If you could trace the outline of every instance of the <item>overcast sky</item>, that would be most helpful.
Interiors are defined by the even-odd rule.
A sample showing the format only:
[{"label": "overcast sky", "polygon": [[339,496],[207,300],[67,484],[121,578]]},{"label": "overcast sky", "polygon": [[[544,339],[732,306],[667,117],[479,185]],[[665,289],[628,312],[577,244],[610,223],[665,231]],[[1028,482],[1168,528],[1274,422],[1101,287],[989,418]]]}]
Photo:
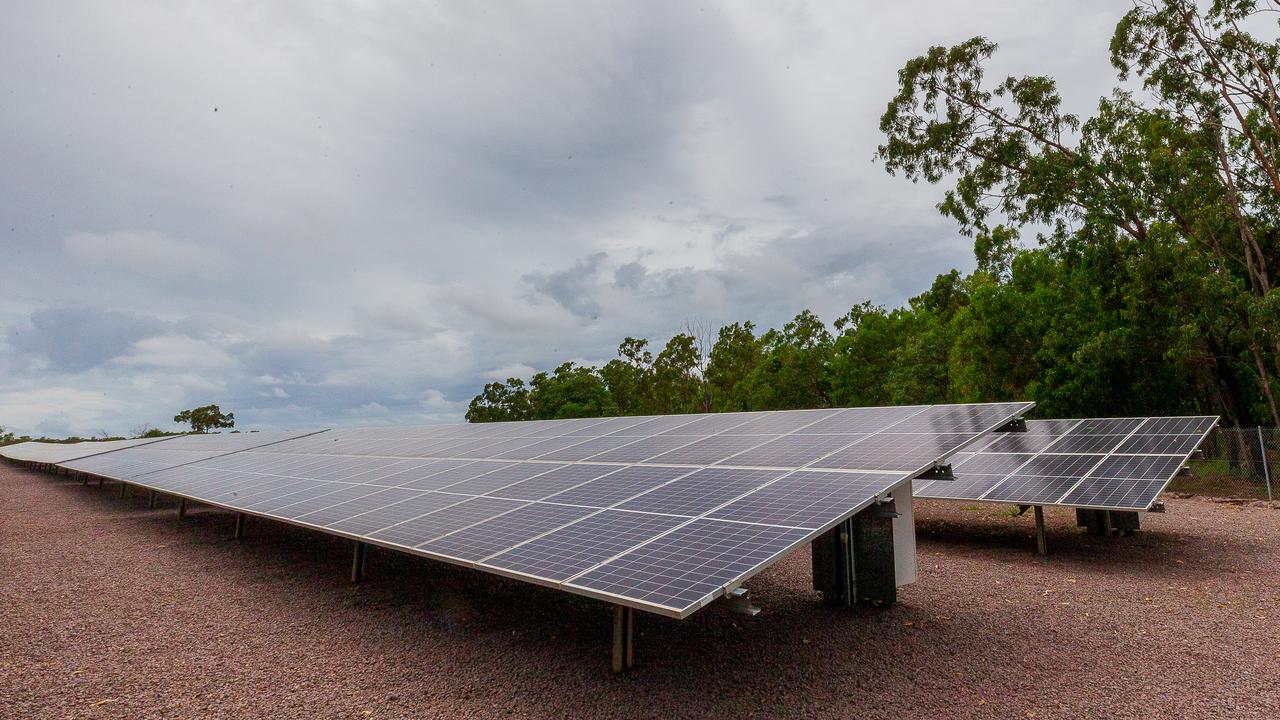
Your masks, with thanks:
[{"label": "overcast sky", "polygon": [[1071,108],[1086,114],[1114,83],[1106,46],[1125,2],[526,2],[64,2],[7,3],[0,36],[0,425],[32,434],[125,433],[144,423],[167,428],[178,409],[214,402],[235,413],[242,429],[457,421],[482,383],[571,360],[604,362],[626,334],[662,342],[687,321],[776,325],[808,306],[828,321],[863,300],[896,306],[951,268],[972,269],[971,243],[933,209],[942,190],[889,176],[871,158],[881,138],[876,126],[906,58],[983,33],[1001,44],[996,71],[1052,74]]}]

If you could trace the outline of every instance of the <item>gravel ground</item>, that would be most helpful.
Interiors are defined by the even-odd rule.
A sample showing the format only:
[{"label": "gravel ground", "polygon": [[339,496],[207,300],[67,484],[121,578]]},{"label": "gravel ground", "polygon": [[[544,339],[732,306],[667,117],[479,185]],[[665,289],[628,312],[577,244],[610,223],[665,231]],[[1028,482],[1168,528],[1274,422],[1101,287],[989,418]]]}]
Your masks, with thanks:
[{"label": "gravel ground", "polygon": [[370,550],[367,583],[349,585],[349,544],[281,524],[249,520],[247,539],[231,541],[232,515],[198,507],[180,522],[171,504],[149,511],[142,492],[121,501],[110,485],[103,489],[0,464],[0,717],[287,717],[310,718],[668,717],[1057,718],[1101,717],[1274,718],[1280,713],[1280,509],[1170,498],[1168,514],[1148,516],[1142,533],[1129,538],[1093,538],[1078,532],[1068,511],[1048,511],[1050,560],[1035,561],[1030,517],[1013,518],[1002,506],[923,502],[918,506],[921,576],[890,610],[831,610],[809,589],[808,552],[802,549],[749,583],[762,614],[748,620],[713,606],[682,622],[638,614],[635,671],[617,677],[609,671],[610,613],[601,603],[376,549]]}]

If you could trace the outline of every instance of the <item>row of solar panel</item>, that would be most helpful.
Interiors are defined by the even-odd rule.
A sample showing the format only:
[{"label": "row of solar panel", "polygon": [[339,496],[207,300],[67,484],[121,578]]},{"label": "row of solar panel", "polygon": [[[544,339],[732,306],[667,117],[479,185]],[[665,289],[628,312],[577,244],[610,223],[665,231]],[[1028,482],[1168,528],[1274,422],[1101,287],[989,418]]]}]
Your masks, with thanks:
[{"label": "row of solar panel", "polygon": [[1148,510],[1216,423],[1217,417],[1179,417],[1171,418],[1134,418],[1063,421],[1027,421],[1027,433],[1009,433],[978,443],[953,458],[954,479],[926,482],[916,488],[916,495],[929,498],[990,501],[1034,505],[1060,505],[1119,510]]},{"label": "row of solar panel", "polygon": [[[818,532],[853,514],[924,468],[1030,407],[1030,402],[999,405],[941,406],[545,422],[499,427],[471,425],[431,429],[370,429],[180,438],[66,462],[71,469],[129,481],[187,497],[411,551],[678,616],[685,615]],[[568,456],[521,461],[487,459],[550,441],[561,450],[582,446]],[[855,458],[847,449],[862,446],[868,472],[800,469],[829,457]],[[715,463],[768,445],[770,465],[750,467]],[[630,455],[605,455],[610,462],[594,462],[603,454],[634,445]],[[656,435],[612,434],[642,427]],[[686,448],[681,464],[670,463],[672,452]],[[664,455],[667,462],[637,463]],[[452,435],[444,444],[432,435]]]},{"label": "row of solar panel", "polygon": [[[502,453],[492,457],[484,450],[454,452],[429,448],[409,448],[377,455],[304,453],[294,450],[271,452],[272,448],[262,448],[264,455],[323,457],[334,467],[347,465],[365,468],[398,458],[438,458],[455,462],[489,462],[484,467],[495,468],[520,462],[562,463],[567,462],[693,466],[719,465],[727,467],[788,469],[805,466],[814,468],[901,472],[925,467],[971,439],[971,433],[947,433],[935,435],[903,433],[883,433],[829,436],[731,436],[630,439],[628,445],[601,452],[598,440],[580,441],[573,447],[527,459],[516,459],[512,453]],[[218,451],[177,450],[163,443],[147,448],[138,448],[130,459],[139,462],[166,465],[200,461],[218,455]],[[319,439],[328,436],[327,432],[313,437]],[[277,447],[286,448],[293,443],[283,443]]]},{"label": "row of solar panel", "polygon": [[[124,477],[107,467],[107,454],[68,463],[70,468],[133,481],[160,490],[355,537],[411,549],[440,559],[484,565],[501,572],[524,574],[601,593],[616,592],[619,573],[627,577],[627,597],[681,611],[766,557],[782,543],[796,543],[836,517],[894,486],[902,478],[885,474],[757,471],[525,463],[494,468],[492,463],[455,464],[449,461],[418,463],[425,468],[442,464],[447,468],[397,487],[374,482],[406,474],[398,460],[377,471],[347,466],[343,471],[327,467],[332,457],[298,456],[328,479],[304,478],[297,468],[288,476],[234,470],[225,466],[250,466],[272,455],[244,452],[220,457],[221,463],[184,466]],[[630,548],[679,528],[639,554],[606,562]],[[652,564],[656,553],[669,553],[670,563]],[[702,570],[690,574],[685,561],[700,562]],[[614,528],[602,537],[599,528]]]}]

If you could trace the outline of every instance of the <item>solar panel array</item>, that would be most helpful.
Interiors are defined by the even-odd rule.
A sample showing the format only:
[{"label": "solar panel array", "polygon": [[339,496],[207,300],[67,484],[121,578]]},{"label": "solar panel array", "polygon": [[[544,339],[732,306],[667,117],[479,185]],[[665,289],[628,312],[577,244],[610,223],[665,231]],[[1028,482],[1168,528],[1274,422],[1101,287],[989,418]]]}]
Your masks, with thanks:
[{"label": "solar panel array", "polygon": [[313,433],[191,436],[69,462],[67,467],[210,503],[675,617],[684,617],[803,543],[874,502],[876,498],[1031,407],[1032,402],[742,413],[332,430]]},{"label": "solar panel array", "polygon": [[954,479],[926,481],[915,488],[915,496],[926,498],[1002,502],[1024,505],[1053,505],[1123,511],[1147,511],[1217,423],[1218,417],[1154,417],[1027,421],[1027,432],[995,433],[952,458]]},{"label": "solar panel array", "polygon": [[47,464],[56,464],[91,455],[105,453],[125,448],[153,443],[165,438],[140,438],[108,441],[89,441],[73,443],[55,443],[31,441],[0,447],[0,456],[23,462]]}]

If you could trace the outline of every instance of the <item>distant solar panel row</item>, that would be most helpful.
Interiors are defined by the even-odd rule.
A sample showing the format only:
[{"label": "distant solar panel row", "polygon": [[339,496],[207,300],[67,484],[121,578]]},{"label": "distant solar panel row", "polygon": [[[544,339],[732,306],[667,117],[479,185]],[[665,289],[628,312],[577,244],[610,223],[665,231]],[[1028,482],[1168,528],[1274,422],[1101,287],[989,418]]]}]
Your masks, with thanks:
[{"label": "distant solar panel row", "polygon": [[192,436],[67,462],[64,467],[129,482],[237,510],[262,515],[676,617],[684,617],[817,534],[856,513],[923,470],[1033,406],[1031,402],[621,418],[234,435]]},{"label": "distant solar panel row", "polygon": [[1027,505],[1055,505],[1112,510],[1147,511],[1216,424],[1217,417],[1158,417],[1036,421],[1028,421],[1026,433],[994,433],[953,458],[954,479],[925,482],[915,489],[916,496],[929,498],[1003,502]]},{"label": "distant solar panel row", "polygon": [[0,455],[16,461],[45,464],[56,464],[87,456],[156,442],[165,438],[141,438],[109,441],[89,441],[73,443],[55,443],[31,441],[0,447]]}]

